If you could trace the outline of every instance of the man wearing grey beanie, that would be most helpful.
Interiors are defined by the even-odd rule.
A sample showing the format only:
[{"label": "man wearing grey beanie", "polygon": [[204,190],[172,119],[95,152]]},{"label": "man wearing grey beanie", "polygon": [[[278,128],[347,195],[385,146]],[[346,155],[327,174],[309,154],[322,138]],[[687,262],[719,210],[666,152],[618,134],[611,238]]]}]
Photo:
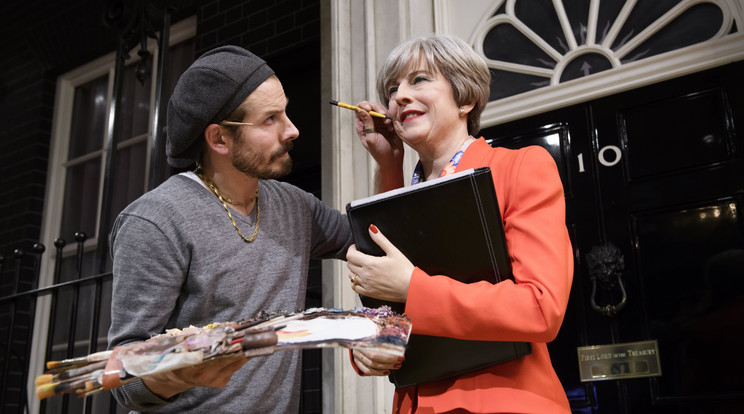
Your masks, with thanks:
[{"label": "man wearing grey beanie", "polygon": [[[280,81],[263,59],[240,47],[226,46],[209,51],[197,59],[180,78],[168,105],[166,150],[169,164],[180,169],[196,166],[195,170],[173,176],[132,203],[117,217],[110,236],[113,261],[113,286],[109,348],[161,334],[167,329],[206,325],[214,322],[237,321],[265,312],[303,310],[310,258],[344,258],[352,239],[346,216],[325,206],[313,195],[277,179],[290,172],[292,164],[288,153],[299,133],[286,114],[287,99]],[[302,351],[281,351],[265,357],[217,360],[203,365],[145,377],[111,390],[120,404],[135,412],[154,411],[166,413],[298,413]]]}]

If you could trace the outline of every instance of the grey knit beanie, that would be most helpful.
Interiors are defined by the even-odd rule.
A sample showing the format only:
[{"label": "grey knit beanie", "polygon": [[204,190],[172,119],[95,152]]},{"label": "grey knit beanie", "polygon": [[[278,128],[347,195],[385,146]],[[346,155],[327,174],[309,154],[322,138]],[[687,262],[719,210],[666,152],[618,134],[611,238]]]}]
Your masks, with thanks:
[{"label": "grey knit beanie", "polygon": [[176,168],[185,168],[195,163],[203,144],[201,139],[207,126],[212,123],[218,123],[234,110],[260,85],[274,73],[265,61],[245,49],[235,46],[222,46],[207,52],[198,58],[181,76],[168,103],[167,116],[167,136],[166,151],[168,164]]}]

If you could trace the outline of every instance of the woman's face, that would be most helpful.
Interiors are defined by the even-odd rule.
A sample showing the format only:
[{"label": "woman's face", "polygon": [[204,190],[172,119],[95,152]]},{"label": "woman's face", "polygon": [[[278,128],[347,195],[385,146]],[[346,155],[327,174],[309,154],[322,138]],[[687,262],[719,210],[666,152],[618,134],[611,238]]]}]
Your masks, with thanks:
[{"label": "woman's face", "polygon": [[390,98],[388,106],[389,114],[394,120],[394,127],[397,133],[404,142],[416,149],[417,145],[430,145],[449,139],[467,123],[466,118],[459,115],[459,108],[454,100],[452,88],[450,84],[439,71],[432,72],[427,70],[423,64],[413,64],[407,67],[388,89]]}]

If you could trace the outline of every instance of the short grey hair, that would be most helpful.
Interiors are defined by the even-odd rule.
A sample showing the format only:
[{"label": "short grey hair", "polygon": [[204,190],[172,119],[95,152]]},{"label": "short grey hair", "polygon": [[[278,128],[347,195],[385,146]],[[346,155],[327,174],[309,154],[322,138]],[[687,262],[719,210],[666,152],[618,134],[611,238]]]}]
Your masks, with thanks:
[{"label": "short grey hair", "polygon": [[388,56],[378,74],[377,89],[379,98],[387,107],[390,99],[389,88],[410,64],[423,64],[427,70],[441,73],[449,82],[452,88],[455,102],[459,106],[470,104],[475,104],[474,108],[468,115],[468,133],[475,136],[480,130],[480,117],[488,101],[491,81],[490,71],[482,58],[466,42],[452,35],[435,34],[427,37],[418,37],[402,43],[395,47]]}]

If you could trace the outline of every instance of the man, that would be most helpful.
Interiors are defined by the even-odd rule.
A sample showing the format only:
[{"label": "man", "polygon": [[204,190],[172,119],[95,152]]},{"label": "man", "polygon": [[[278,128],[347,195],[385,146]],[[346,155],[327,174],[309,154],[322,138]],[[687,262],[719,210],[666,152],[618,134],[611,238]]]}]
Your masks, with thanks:
[{"label": "man", "polygon": [[[198,169],[172,177],[128,206],[117,218],[111,234],[113,273],[112,325],[109,331],[109,348],[162,333],[167,329],[201,326],[214,322],[237,321],[263,312],[303,310],[309,258],[343,258],[352,240],[346,217],[324,205],[315,196],[288,184],[274,180],[287,174],[292,168],[288,152],[299,133],[286,114],[287,99],[280,82],[263,60],[241,48],[226,45],[201,55],[181,76],[168,105],[168,163],[182,169],[197,163]],[[220,412],[297,413],[299,406],[301,351],[281,351],[266,357],[229,359],[146,377],[113,390],[118,402],[133,411],[216,413]]]}]

